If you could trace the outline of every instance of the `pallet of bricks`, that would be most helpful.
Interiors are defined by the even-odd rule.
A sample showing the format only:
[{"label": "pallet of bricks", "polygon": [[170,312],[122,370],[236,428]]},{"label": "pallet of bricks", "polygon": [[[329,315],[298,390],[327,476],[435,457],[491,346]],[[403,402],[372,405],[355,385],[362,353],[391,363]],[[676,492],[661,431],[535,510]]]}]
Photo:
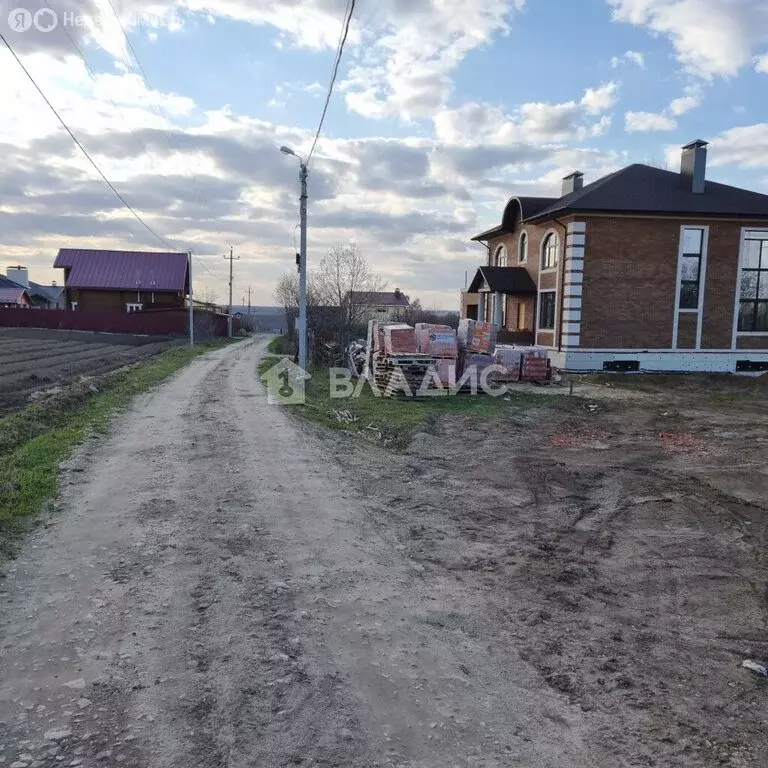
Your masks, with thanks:
[{"label": "pallet of bricks", "polygon": [[545,348],[510,345],[497,345],[494,354],[495,365],[505,368],[506,372],[493,373],[493,381],[501,383],[523,381],[538,383],[544,383],[551,380],[552,371],[549,364],[548,353]]},{"label": "pallet of bricks", "polygon": [[[495,324],[485,323],[469,319],[461,319],[457,336],[459,351],[459,368],[462,375],[472,367],[476,370],[478,384],[481,380],[482,374],[485,369],[495,364],[494,354],[496,345],[497,330]],[[465,392],[472,391],[472,384],[468,381],[460,391]]]},{"label": "pallet of bricks", "polygon": [[548,358],[548,352],[545,348],[533,347],[522,348],[523,354],[521,372],[521,380],[524,381],[538,383],[544,383],[551,380],[551,371]]},{"label": "pallet of bricks", "polygon": [[414,396],[422,387],[425,380],[429,381],[429,373],[434,364],[433,357],[417,352],[416,333],[414,327],[404,324],[382,324],[372,321],[369,325],[370,353],[369,379],[385,397],[404,396]]},{"label": "pallet of bricks", "polygon": [[457,334],[454,329],[446,325],[423,323],[418,323],[415,327],[417,351],[432,359],[431,374],[436,388],[438,384],[444,388],[453,387],[458,377],[458,353]]}]

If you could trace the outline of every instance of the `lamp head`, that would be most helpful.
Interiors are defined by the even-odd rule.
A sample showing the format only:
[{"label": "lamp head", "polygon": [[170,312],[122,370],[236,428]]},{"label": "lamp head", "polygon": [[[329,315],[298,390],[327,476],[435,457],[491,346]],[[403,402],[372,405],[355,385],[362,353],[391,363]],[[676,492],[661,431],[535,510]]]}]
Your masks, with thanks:
[{"label": "lamp head", "polygon": [[290,155],[297,156],[295,152],[290,148],[286,146],[281,146],[280,149],[281,152],[286,155]]}]

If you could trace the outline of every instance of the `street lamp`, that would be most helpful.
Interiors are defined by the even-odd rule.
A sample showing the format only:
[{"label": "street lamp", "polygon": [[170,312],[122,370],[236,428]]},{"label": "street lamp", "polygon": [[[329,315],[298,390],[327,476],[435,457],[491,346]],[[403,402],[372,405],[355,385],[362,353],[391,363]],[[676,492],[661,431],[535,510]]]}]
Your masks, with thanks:
[{"label": "street lamp", "polygon": [[286,146],[281,146],[280,150],[283,154],[294,156],[299,160],[300,166],[301,191],[300,204],[300,243],[299,288],[299,367],[306,372],[307,364],[307,281],[306,258],[307,232],[307,184],[308,170],[305,162],[295,151]]}]

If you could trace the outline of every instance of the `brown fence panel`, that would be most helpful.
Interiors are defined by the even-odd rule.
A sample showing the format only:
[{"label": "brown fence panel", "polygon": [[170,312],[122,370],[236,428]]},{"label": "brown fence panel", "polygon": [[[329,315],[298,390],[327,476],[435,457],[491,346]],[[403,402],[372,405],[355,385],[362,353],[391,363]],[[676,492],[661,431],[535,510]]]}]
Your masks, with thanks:
[{"label": "brown fence panel", "polygon": [[[31,309],[0,309],[0,327],[18,327],[148,335],[172,335],[183,336],[188,334],[188,314],[186,310],[176,309],[129,313],[93,312],[80,311]],[[215,313],[195,311],[195,325],[196,335],[201,339],[226,336],[227,330],[226,316]]]}]

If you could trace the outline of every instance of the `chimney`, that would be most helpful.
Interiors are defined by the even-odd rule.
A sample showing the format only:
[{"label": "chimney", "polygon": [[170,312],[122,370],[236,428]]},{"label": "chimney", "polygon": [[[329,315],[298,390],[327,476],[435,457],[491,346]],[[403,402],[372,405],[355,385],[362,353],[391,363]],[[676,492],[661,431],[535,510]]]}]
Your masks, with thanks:
[{"label": "chimney", "polygon": [[395,288],[394,292],[394,296],[398,299],[402,296],[401,292],[399,288]]},{"label": "chimney", "polygon": [[696,194],[704,194],[706,186],[707,142],[701,140],[697,140],[683,146],[681,165],[681,187],[687,191]]},{"label": "chimney", "polygon": [[562,192],[562,197],[583,189],[584,184],[584,173],[577,171],[568,176],[563,179]]},{"label": "chimney", "polygon": [[29,287],[28,269],[23,266],[20,265],[16,266],[8,266],[6,273],[8,279],[28,289]]}]

